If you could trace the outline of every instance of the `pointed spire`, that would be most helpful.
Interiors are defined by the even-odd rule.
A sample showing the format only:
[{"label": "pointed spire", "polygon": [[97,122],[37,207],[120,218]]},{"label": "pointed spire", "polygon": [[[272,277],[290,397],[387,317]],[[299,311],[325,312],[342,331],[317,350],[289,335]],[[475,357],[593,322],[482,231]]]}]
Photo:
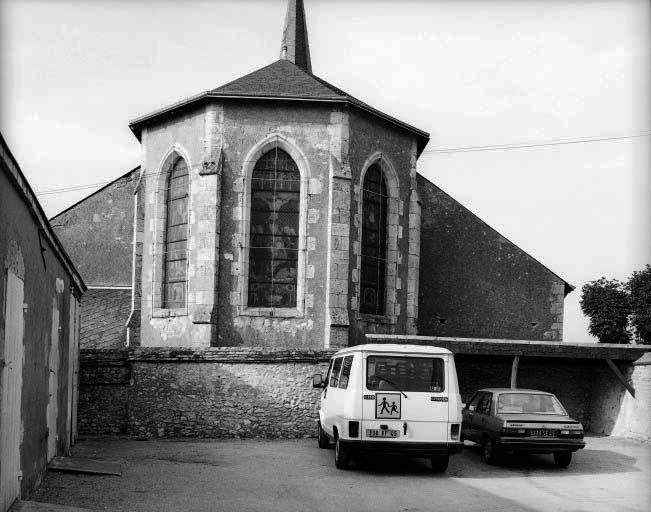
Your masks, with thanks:
[{"label": "pointed spire", "polygon": [[310,73],[312,72],[307,30],[307,26],[304,7],[303,0],[288,0],[288,7],[285,21],[281,46],[280,58],[291,61],[299,67]]}]

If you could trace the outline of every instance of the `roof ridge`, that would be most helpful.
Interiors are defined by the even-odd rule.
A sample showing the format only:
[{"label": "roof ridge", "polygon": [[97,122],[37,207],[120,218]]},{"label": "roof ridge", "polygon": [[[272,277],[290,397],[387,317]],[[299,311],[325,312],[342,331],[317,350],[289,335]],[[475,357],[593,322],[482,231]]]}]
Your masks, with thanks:
[{"label": "roof ridge", "polygon": [[503,234],[478,215],[473,212],[470,208],[466,206],[456,199],[449,193],[431,180],[419,172],[417,172],[417,178],[420,177],[420,178],[436,188],[447,197],[453,201],[470,214],[481,222],[485,226],[492,231],[520,250],[524,254],[533,261],[564,282],[566,286],[566,290],[569,289],[565,294],[566,296],[577,288],[555,272],[548,266],[535,257],[528,251],[524,249],[519,245]]},{"label": "roof ridge", "polygon": [[418,156],[429,140],[429,134],[391,115],[385,113],[330,83],[326,80],[303,68],[287,59],[279,59],[271,63],[205,92],[138,118],[130,122],[129,127],[140,141],[142,126],[153,119],[210,98],[242,98],[266,100],[295,100],[337,102],[346,103],[390,123],[415,134],[418,142]]},{"label": "roof ridge", "polygon": [[133,173],[142,167],[139,165],[134,168],[128,171],[109,182],[105,184],[96,190],[85,196],[73,204],[67,207],[49,219],[50,222],[54,220],[65,213],[74,208],[83,202],[101,192],[115,183]]}]

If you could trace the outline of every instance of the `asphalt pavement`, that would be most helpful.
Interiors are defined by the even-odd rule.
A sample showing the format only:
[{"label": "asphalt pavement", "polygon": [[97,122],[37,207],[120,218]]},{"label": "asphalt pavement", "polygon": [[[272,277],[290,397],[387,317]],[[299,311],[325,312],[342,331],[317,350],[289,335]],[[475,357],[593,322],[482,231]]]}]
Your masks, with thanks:
[{"label": "asphalt pavement", "polygon": [[608,437],[588,437],[586,448],[575,455],[570,468],[556,468],[550,455],[526,455],[510,459],[496,467],[487,465],[481,460],[479,448],[468,441],[462,454],[453,456],[446,474],[432,474],[428,461],[390,457],[359,458],[349,471],[335,469],[333,450],[318,450],[315,439],[279,440],[158,440],[140,441],[116,438],[90,439],[79,442],[72,451],[75,456],[121,462],[123,470],[122,477],[49,472],[31,500],[110,511],[283,511],[420,511],[443,510],[476,511],[651,511],[651,444]]}]

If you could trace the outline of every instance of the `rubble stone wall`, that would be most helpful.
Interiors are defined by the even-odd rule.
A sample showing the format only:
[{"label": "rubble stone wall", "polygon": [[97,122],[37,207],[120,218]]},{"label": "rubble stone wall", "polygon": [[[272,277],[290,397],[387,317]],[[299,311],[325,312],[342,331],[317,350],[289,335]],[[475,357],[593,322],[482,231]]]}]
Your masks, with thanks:
[{"label": "rubble stone wall", "polygon": [[[138,348],[120,351],[82,350],[79,414],[79,434],[125,434],[136,437],[201,437],[205,438],[238,437],[288,438],[314,436],[320,392],[311,387],[311,376],[316,373],[325,374],[334,350],[275,350],[245,347],[228,347],[197,350],[185,348]],[[570,414],[591,430],[638,438],[626,424],[643,426],[638,417],[639,406],[648,396],[648,365],[634,371],[640,400],[628,406],[620,383],[610,378],[603,360],[521,357],[518,386],[552,392],[557,395]],[[510,382],[512,358],[498,355],[485,356],[459,354],[455,357],[462,401],[468,401],[477,389],[488,387],[508,387]],[[621,411],[617,422],[611,418],[612,410]],[[608,400],[609,407],[602,406],[604,398]]]},{"label": "rubble stone wall", "polygon": [[[130,397],[129,430],[130,435],[153,437],[279,437],[288,438],[314,435],[319,392],[311,387],[312,374],[327,372],[327,363],[234,364],[212,363],[138,363],[133,366],[134,384]],[[157,399],[151,400],[153,390]]]},{"label": "rubble stone wall", "polygon": [[334,351],[293,351],[244,348],[217,348],[204,350],[149,348],[138,348],[127,351],[83,350],[81,360],[79,415],[79,431],[81,435],[100,434],[126,434],[137,437],[279,437],[288,438],[314,435],[317,415],[319,392],[310,386],[313,373],[326,373],[328,361]]},{"label": "rubble stone wall", "polygon": [[588,428],[595,433],[632,438],[651,442],[651,358],[648,354],[628,367],[617,365],[635,391],[635,398],[630,394],[603,361],[595,376],[594,397],[591,406]]},{"label": "rubble stone wall", "polygon": [[127,434],[127,416],[128,398],[130,386],[131,371],[126,361],[127,354],[126,350],[86,350],[82,349],[80,359],[79,388],[78,415],[78,435],[101,434]]}]

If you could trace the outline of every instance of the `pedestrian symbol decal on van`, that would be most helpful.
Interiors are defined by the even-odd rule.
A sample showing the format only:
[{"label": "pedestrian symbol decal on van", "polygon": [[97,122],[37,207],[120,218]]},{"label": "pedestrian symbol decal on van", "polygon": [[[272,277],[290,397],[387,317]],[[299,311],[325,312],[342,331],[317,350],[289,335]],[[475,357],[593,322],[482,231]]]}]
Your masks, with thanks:
[{"label": "pedestrian symbol decal on van", "polygon": [[401,419],[401,395],[398,393],[379,393],[375,395],[376,403],[376,419]]}]

